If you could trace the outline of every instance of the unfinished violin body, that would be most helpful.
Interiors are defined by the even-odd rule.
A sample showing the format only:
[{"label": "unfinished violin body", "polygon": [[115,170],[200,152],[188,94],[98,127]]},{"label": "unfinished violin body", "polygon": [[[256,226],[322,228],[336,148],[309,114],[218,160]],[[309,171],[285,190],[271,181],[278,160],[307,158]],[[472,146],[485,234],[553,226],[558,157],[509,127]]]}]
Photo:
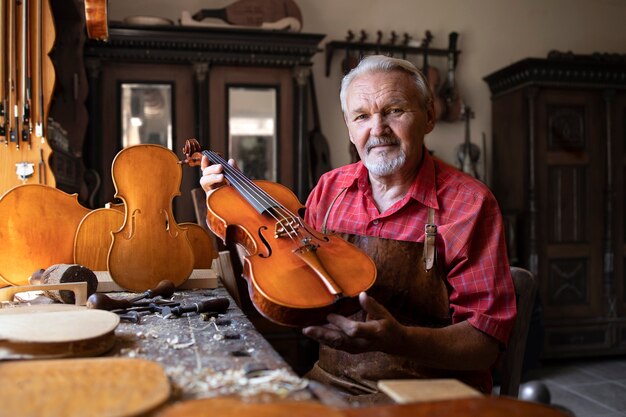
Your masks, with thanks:
[{"label": "unfinished violin body", "polygon": [[[296,327],[323,323],[329,313],[351,314],[359,309],[357,294],[370,288],[376,278],[376,269],[372,260],[363,252],[338,236],[322,234],[307,226],[298,214],[304,208],[290,189],[279,184],[266,181],[252,181],[214,152],[204,151],[211,161],[223,165],[225,176],[230,185],[219,188],[207,197],[207,222],[211,230],[226,242],[234,242],[246,249],[243,274],[248,283],[250,297],[257,310],[267,318],[279,324]],[[193,146],[188,143],[185,150],[189,160],[199,160]]]},{"label": "unfinished violin body", "polygon": [[162,280],[168,279],[178,286],[187,280],[193,270],[194,256],[185,228],[179,227],[174,218],[172,208],[172,199],[180,193],[179,189],[182,177],[182,171],[175,154],[163,146],[143,144],[128,147],[119,152],[113,162],[112,174],[116,192],[115,196],[123,200],[125,209],[123,226],[119,230],[112,232],[113,240],[107,256],[108,271],[115,282],[122,287],[131,291],[140,292],[152,288]]}]

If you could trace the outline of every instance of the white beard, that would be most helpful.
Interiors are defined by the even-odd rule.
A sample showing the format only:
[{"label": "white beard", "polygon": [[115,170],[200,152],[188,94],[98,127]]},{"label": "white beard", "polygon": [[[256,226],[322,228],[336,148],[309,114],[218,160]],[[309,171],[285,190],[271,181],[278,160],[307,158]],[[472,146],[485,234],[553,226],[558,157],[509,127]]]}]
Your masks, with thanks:
[{"label": "white beard", "polygon": [[395,173],[406,163],[406,154],[401,147],[398,155],[392,159],[388,159],[386,152],[378,153],[375,160],[370,159],[370,152],[372,147],[383,144],[399,144],[400,142],[396,137],[371,137],[365,145],[366,154],[363,163],[370,173],[376,176],[387,176]]}]

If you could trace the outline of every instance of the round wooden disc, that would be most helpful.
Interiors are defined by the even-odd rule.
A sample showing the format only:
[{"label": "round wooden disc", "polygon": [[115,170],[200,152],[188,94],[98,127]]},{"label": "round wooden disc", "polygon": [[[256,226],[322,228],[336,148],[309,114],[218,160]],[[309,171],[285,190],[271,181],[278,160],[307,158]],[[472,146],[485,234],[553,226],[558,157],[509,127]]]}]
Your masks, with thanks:
[{"label": "round wooden disc", "polygon": [[119,318],[116,314],[106,311],[89,309],[78,306],[58,304],[49,304],[0,309],[0,359],[22,359],[91,356],[102,354],[112,347],[115,339],[114,331],[119,323]]},{"label": "round wooden disc", "polygon": [[167,377],[160,364],[142,359],[120,358],[92,358],[86,359],[31,361],[17,361],[0,363],[0,404],[2,404],[2,415],[50,417],[115,416],[120,417],[142,415],[166,401],[170,394],[170,385]]}]

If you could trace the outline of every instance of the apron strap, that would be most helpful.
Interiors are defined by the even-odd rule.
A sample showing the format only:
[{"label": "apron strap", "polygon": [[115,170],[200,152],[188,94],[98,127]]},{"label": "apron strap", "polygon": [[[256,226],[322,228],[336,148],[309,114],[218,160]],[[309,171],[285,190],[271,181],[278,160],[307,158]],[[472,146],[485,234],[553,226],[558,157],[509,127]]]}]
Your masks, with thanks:
[{"label": "apron strap", "polygon": [[437,226],[434,222],[434,210],[431,206],[428,209],[428,220],[425,226],[425,237],[424,242],[423,257],[424,267],[427,272],[431,270],[435,264],[436,252],[436,248],[435,244],[437,232]]},{"label": "apron strap", "polygon": [[327,234],[327,222],[330,215],[332,209],[335,203],[341,195],[345,194],[346,190],[347,191],[348,187],[346,187],[342,189],[332,201],[326,213],[323,221],[321,233],[322,232],[323,234]]}]

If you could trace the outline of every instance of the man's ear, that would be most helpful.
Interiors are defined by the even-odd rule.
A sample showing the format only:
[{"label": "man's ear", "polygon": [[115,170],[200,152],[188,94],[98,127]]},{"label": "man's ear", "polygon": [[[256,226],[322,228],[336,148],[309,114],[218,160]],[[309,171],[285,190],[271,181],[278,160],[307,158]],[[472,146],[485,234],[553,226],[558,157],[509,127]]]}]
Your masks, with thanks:
[{"label": "man's ear", "polygon": [[345,114],[344,115],[344,122],[346,125],[350,141],[350,142],[354,144],[354,141],[350,131],[350,129],[348,125],[348,121]]},{"label": "man's ear", "polygon": [[431,132],[434,128],[436,123],[436,115],[434,105],[434,101],[431,101],[431,102],[427,109],[426,113],[427,117],[425,134],[427,134]]}]

